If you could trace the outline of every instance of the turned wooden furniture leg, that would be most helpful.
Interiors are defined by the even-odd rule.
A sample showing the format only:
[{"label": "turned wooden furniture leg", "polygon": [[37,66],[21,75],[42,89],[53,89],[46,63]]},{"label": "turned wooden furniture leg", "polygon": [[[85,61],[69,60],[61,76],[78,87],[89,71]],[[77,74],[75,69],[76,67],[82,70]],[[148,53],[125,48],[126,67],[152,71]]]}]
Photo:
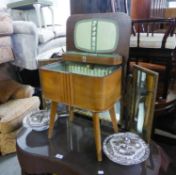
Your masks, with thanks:
[{"label": "turned wooden furniture leg", "polygon": [[52,101],[51,104],[50,119],[49,125],[48,138],[50,139],[52,137],[55,120],[55,117],[57,109],[57,102]]},{"label": "turned wooden furniture leg", "polygon": [[71,106],[69,106],[69,121],[71,121],[71,123],[74,119],[74,108]]},{"label": "turned wooden furniture leg", "polygon": [[114,132],[118,132],[117,119],[116,118],[115,107],[113,106],[109,111],[111,119],[112,124],[114,131]]},{"label": "turned wooden furniture leg", "polygon": [[98,161],[102,161],[102,150],[101,141],[101,137],[100,124],[99,117],[98,113],[93,113],[93,119],[94,131],[96,148],[97,155],[97,159]]}]

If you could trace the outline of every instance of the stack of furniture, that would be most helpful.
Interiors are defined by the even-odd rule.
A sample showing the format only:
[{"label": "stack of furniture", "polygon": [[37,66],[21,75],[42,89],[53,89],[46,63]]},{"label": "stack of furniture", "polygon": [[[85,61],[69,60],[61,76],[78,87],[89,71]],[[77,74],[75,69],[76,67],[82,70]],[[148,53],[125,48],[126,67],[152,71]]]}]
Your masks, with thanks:
[{"label": "stack of furniture", "polygon": [[13,61],[14,58],[11,44],[11,37],[13,34],[13,28],[12,21],[8,14],[1,12],[0,15],[0,70],[0,123],[0,153],[3,154],[11,153],[16,151],[16,135],[22,124],[22,121],[25,115],[29,115],[32,111],[38,110],[40,102],[38,97],[32,97],[32,94],[28,94],[28,98],[13,99],[17,94],[17,92],[12,85],[12,84],[6,87],[4,85],[5,82],[14,82],[12,79],[14,75],[12,72],[12,66],[6,62]]},{"label": "stack of furniture", "polygon": [[[54,25],[54,14],[52,8],[52,1],[46,0],[23,0],[19,1],[16,1],[12,3],[7,4],[7,6],[10,10],[11,16],[13,20],[14,32],[12,40],[13,40],[13,46],[15,58],[14,64],[18,67],[29,70],[34,70],[38,69],[38,61],[45,59],[50,59],[53,54],[57,53],[62,54],[63,50],[65,50],[65,45],[66,40],[65,33],[65,26],[59,25]],[[43,10],[44,7],[49,9],[51,13],[51,23],[47,25],[43,15],[44,15]]]}]

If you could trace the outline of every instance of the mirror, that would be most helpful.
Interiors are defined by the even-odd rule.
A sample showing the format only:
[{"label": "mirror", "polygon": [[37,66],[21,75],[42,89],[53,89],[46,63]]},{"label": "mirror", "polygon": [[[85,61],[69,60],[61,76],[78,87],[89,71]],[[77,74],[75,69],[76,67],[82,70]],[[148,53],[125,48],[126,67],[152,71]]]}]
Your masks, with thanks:
[{"label": "mirror", "polygon": [[131,101],[129,106],[130,108],[130,112],[129,129],[138,133],[145,141],[149,143],[150,141],[152,130],[153,118],[155,101],[156,97],[158,78],[158,73],[145,68],[141,67],[137,65],[134,65],[132,70],[132,78],[130,91],[128,92],[130,96]]}]

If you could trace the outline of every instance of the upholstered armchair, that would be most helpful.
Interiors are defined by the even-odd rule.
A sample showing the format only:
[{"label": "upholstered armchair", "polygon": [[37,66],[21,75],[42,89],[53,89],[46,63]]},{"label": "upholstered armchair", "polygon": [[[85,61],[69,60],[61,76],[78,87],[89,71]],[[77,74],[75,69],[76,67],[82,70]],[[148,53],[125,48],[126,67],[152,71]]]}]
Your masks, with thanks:
[{"label": "upholstered armchair", "polygon": [[38,97],[33,96],[33,88],[28,85],[23,85],[14,80],[13,80],[15,73],[12,71],[13,67],[7,62],[13,61],[14,57],[12,47],[11,40],[13,33],[13,26],[12,21],[8,14],[0,11],[0,154],[6,154],[11,153],[16,151],[16,135],[22,124],[22,121],[25,116],[31,114],[31,112],[38,110],[40,102]]}]

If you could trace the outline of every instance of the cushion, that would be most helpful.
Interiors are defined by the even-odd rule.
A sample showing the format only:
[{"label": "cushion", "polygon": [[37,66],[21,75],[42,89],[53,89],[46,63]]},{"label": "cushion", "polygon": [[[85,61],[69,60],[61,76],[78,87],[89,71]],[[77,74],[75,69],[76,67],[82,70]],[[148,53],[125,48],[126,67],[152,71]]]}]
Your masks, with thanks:
[{"label": "cushion", "polygon": [[22,120],[23,119],[25,115],[29,114],[34,111],[37,110],[38,110],[39,106],[40,103],[39,98],[34,96],[29,98],[19,99],[11,100],[5,103],[0,105],[0,132],[3,133],[8,133],[13,131],[21,126]]},{"label": "cushion", "polygon": [[53,31],[49,29],[45,28],[47,29],[43,28],[42,29],[38,29],[39,43],[44,43],[54,38],[55,37]]},{"label": "cushion", "polygon": [[11,47],[0,47],[0,64],[3,63],[8,62],[14,60],[13,52],[12,51]]},{"label": "cushion", "polygon": [[16,136],[18,132],[18,129],[14,131],[6,134],[2,134],[1,132],[0,137],[0,151],[2,155],[3,155],[16,152]]},{"label": "cushion", "polygon": [[[140,38],[139,47],[146,48],[161,48],[162,42],[164,35],[163,33],[156,33],[153,35],[150,33],[148,36],[147,33],[140,33]],[[175,34],[174,36],[170,36],[167,38],[165,48],[172,49],[174,49],[176,46]],[[136,36],[132,35],[131,34],[130,43],[130,47],[137,47],[137,33]]]},{"label": "cushion", "polygon": [[7,13],[1,12],[0,13],[0,35],[8,35],[13,33],[12,21],[10,17]]},{"label": "cushion", "polygon": [[1,36],[0,39],[0,47],[7,46],[9,46],[11,49],[11,38],[8,36]]},{"label": "cushion", "polygon": [[[14,60],[14,57],[11,46],[11,38],[8,36],[7,35],[3,36],[0,34],[0,63],[3,63]],[[0,27],[1,29],[1,25]]]},{"label": "cushion", "polygon": [[32,86],[28,85],[24,85],[19,83],[15,81],[10,79],[11,80],[4,80],[0,81],[0,90],[1,88],[0,95],[0,103],[4,103],[10,99],[15,99],[31,97],[34,92],[34,88]]},{"label": "cushion", "polygon": [[62,25],[64,26],[60,25],[58,26],[54,26],[54,30],[55,36],[56,37],[66,36],[66,26]]},{"label": "cushion", "polygon": [[66,35],[66,30],[65,26],[55,26],[54,28],[52,27],[43,28],[39,29],[41,28],[38,29],[39,43],[45,43],[50,40],[54,39],[58,37],[61,37]]}]

